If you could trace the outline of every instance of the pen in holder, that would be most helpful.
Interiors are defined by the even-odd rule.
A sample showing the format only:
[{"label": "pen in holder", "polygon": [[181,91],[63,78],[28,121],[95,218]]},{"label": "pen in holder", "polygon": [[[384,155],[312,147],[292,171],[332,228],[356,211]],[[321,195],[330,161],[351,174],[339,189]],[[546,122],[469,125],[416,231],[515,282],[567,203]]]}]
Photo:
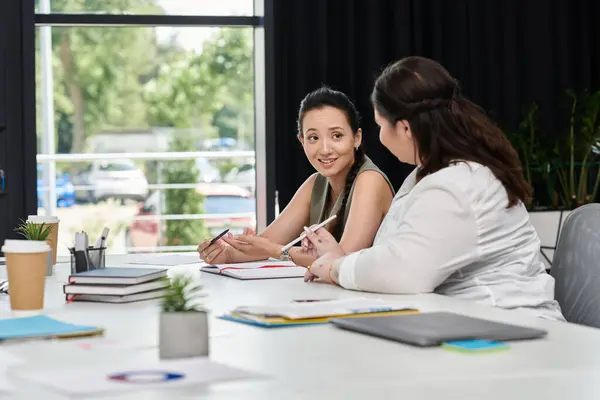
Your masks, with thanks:
[{"label": "pen in holder", "polygon": [[90,246],[84,251],[77,251],[73,248],[69,248],[71,255],[71,272],[72,274],[84,272],[91,270],[105,268],[105,253],[106,247],[96,247]]}]

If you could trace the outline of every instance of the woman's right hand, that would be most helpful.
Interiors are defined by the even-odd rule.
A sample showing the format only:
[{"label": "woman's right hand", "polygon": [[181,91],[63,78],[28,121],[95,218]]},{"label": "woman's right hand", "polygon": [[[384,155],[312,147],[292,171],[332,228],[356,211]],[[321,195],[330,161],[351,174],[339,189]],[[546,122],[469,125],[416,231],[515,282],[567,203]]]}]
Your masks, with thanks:
[{"label": "woman's right hand", "polygon": [[325,228],[321,228],[314,232],[309,230],[314,229],[314,225],[309,229],[309,228],[304,227],[306,238],[302,240],[302,248],[304,252],[321,257],[328,253],[341,257],[345,255],[344,251],[335,239]]},{"label": "woman's right hand", "polygon": [[211,264],[225,264],[230,263],[232,256],[232,251],[231,247],[226,242],[219,238],[214,244],[210,245],[211,239],[207,239],[199,245],[198,244],[197,250],[199,254],[200,259],[205,262]]}]

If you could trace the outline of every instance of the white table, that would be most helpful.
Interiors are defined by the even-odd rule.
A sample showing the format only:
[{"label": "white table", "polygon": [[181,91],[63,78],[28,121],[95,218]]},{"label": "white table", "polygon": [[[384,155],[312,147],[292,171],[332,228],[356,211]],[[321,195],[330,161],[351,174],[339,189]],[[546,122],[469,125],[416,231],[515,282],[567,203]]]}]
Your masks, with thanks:
[{"label": "white table", "polygon": [[[508,311],[486,307],[438,295],[393,296],[358,293],[323,284],[305,283],[300,279],[241,281],[221,276],[201,273],[207,294],[207,304],[216,315],[242,304],[260,304],[306,298],[329,298],[370,296],[414,304],[422,311],[444,310],[547,329],[550,333],[546,339],[512,344],[510,351],[481,355],[469,355],[445,351],[439,348],[423,349],[340,330],[330,325],[276,329],[264,329],[216,319],[211,320],[211,360],[262,374],[260,379],[215,384],[179,390],[143,391],[105,398],[175,399],[182,398],[230,399],[347,398],[500,399],[564,399],[568,396],[577,399],[599,399],[600,392],[600,330],[575,325],[532,318],[517,311]],[[23,380],[18,373],[129,360],[146,361],[157,360],[158,305],[155,301],[126,304],[78,303],[65,304],[62,286],[68,274],[67,264],[58,266],[56,274],[47,280],[45,314],[68,322],[103,326],[105,330],[104,340],[114,340],[122,344],[113,348],[109,345],[83,351],[71,341],[36,341],[2,346],[12,353],[24,358],[27,363],[12,370],[9,378],[19,389],[7,398],[32,399],[62,399],[57,393]],[[7,295],[0,295],[0,318],[11,316]],[[107,261],[108,266],[123,263],[135,256],[111,256]],[[197,267],[181,265],[173,270],[194,270],[198,275]],[[0,268],[0,278],[6,273]]]}]

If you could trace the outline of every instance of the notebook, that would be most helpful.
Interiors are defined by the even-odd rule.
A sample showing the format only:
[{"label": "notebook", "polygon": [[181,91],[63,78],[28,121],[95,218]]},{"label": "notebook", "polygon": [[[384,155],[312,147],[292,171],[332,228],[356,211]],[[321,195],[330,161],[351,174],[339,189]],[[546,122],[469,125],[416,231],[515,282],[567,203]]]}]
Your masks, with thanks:
[{"label": "notebook", "polygon": [[222,264],[205,266],[200,268],[201,271],[216,274],[223,275],[243,280],[262,279],[291,278],[299,278],[304,277],[306,271],[305,267],[298,266],[292,262],[288,262],[273,260],[267,260],[263,261],[232,264]]},{"label": "notebook", "polygon": [[502,323],[446,312],[431,312],[413,315],[374,317],[367,320],[331,319],[331,323],[340,328],[422,347],[429,346],[439,346],[446,342],[479,339],[499,341],[532,339],[546,336],[547,332],[540,329],[526,327]]},{"label": "notebook", "polygon": [[126,303],[154,299],[163,297],[166,291],[163,289],[158,289],[149,291],[124,295],[110,295],[88,294],[83,294],[67,295],[67,302],[76,301],[94,302],[115,303]]},{"label": "notebook", "polygon": [[300,303],[298,302],[267,306],[248,306],[238,307],[230,313],[219,317],[222,319],[265,327],[271,327],[328,323],[331,318],[341,317],[345,318],[390,315],[399,315],[419,312],[412,305],[387,303],[378,299],[353,298],[351,299],[340,299],[324,301]]},{"label": "notebook", "polygon": [[160,278],[167,275],[167,269],[143,268],[111,267],[92,270],[70,275],[68,281],[72,284],[99,284],[122,285],[132,285],[146,282]]},{"label": "notebook", "polygon": [[98,335],[103,333],[103,329],[92,326],[77,325],[56,320],[44,315],[37,316],[18,318],[0,319],[0,340],[13,340],[39,338],[67,338],[74,337]]},{"label": "notebook", "polygon": [[77,294],[100,295],[109,295],[124,296],[153,290],[163,288],[169,283],[161,279],[160,279],[133,285],[120,285],[102,284],[98,285],[88,284],[66,284],[62,287],[65,294]]}]

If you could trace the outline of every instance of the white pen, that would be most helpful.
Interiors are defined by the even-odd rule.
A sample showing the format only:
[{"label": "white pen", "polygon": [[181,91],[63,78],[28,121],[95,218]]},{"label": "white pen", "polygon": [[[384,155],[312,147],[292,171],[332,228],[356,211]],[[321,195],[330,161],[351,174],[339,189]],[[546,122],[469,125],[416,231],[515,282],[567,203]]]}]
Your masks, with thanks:
[{"label": "white pen", "polygon": [[[306,233],[302,233],[299,237],[295,239],[282,248],[282,252],[288,250],[294,245],[300,241],[306,238]],[[323,227],[330,222],[336,218],[336,215],[333,215],[321,223],[312,228],[308,229],[312,232],[314,232]]]}]

